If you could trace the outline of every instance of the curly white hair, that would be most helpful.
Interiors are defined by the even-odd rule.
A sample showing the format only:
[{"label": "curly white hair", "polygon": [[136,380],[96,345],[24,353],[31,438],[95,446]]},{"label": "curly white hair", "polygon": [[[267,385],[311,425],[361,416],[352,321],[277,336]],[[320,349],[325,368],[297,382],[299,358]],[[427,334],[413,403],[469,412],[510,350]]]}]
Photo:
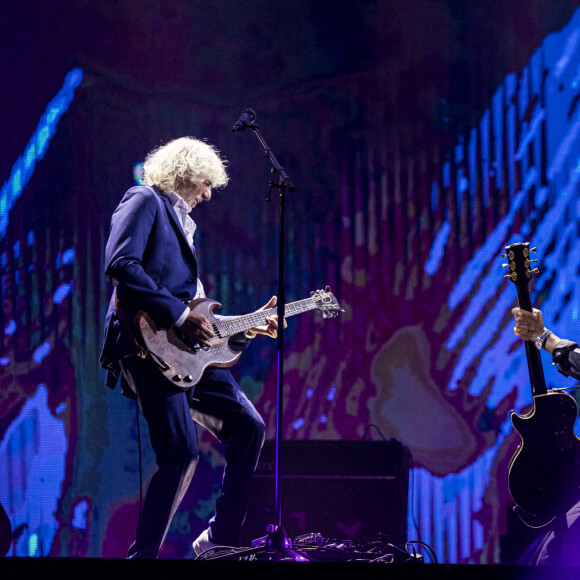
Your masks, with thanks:
[{"label": "curly white hair", "polygon": [[179,187],[188,187],[206,181],[211,182],[212,189],[226,186],[229,180],[226,170],[227,161],[221,158],[218,150],[204,141],[191,137],[183,137],[171,141],[149,153],[144,162],[144,181],[146,185],[154,185],[163,190],[174,190]]}]

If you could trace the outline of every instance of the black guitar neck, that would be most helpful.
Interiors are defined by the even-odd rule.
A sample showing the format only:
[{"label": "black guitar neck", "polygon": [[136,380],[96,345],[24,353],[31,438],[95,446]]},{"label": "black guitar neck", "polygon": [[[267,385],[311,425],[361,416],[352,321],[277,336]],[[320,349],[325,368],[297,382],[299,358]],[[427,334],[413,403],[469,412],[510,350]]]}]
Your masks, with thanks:
[{"label": "black guitar neck", "polygon": [[[547,393],[547,389],[542,365],[540,352],[533,342],[524,341],[531,386],[533,396],[541,395]],[[518,303],[520,308],[529,312],[533,311],[532,303],[529,291],[527,286],[523,287],[517,286]]]}]

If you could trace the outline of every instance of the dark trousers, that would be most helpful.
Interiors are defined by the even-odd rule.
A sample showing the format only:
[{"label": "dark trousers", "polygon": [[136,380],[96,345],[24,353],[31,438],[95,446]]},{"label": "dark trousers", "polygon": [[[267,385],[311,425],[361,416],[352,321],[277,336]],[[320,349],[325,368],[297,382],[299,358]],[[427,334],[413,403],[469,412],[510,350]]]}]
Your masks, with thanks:
[{"label": "dark trousers", "polygon": [[265,437],[265,424],[227,369],[210,368],[205,371],[200,382],[192,390],[179,392],[170,390],[170,384],[150,361],[131,357],[122,361],[123,374],[132,388],[138,392],[140,408],[148,424],[150,439],[156,457],[157,469],[149,484],[136,533],[135,543],[129,549],[128,558],[156,558],[174,514],[190,484],[198,459],[198,444],[195,422],[204,427],[226,446],[225,454],[226,464],[222,485],[222,492],[216,503],[216,511],[209,523],[210,539],[220,545],[237,546],[248,503],[252,478]]}]

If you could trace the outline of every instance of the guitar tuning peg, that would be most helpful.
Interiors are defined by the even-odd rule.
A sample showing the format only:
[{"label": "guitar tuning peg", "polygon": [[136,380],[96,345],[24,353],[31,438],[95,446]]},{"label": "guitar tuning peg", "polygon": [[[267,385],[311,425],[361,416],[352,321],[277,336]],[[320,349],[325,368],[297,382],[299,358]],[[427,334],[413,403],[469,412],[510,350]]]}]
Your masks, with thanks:
[{"label": "guitar tuning peg", "polygon": [[537,248],[535,247],[529,250],[529,251],[533,253],[535,253],[537,250]]},{"label": "guitar tuning peg", "polygon": [[539,272],[539,268],[534,268],[532,271],[533,273],[538,274]]},{"label": "guitar tuning peg", "polygon": [[538,259],[533,259],[535,260],[530,260],[530,263],[537,262],[538,262]]},{"label": "guitar tuning peg", "polygon": [[509,264],[502,263],[502,267],[505,268],[509,267]]},{"label": "guitar tuning peg", "polygon": [[502,254],[501,256],[502,258],[507,257],[507,252],[506,254]]}]

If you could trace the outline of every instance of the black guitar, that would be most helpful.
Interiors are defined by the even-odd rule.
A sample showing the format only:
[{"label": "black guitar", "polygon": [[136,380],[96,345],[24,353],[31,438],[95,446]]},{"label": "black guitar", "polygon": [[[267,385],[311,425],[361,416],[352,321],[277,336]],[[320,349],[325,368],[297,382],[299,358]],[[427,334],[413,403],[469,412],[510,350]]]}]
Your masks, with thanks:
[{"label": "black guitar", "polygon": [[[525,348],[533,398],[533,407],[526,415],[519,415],[512,411],[510,416],[512,424],[522,439],[509,465],[508,485],[512,498],[522,511],[543,520],[549,520],[565,512],[580,498],[579,456],[580,440],[574,433],[574,424],[577,417],[577,404],[573,397],[561,391],[548,391],[544,377],[540,353],[533,342],[525,341]],[[516,287],[519,307],[532,313],[532,303],[528,287],[528,283],[537,269],[532,270],[530,252],[535,252],[535,248],[530,250],[528,243],[515,243],[505,248],[507,253],[501,256],[508,257],[509,277]]]}]

